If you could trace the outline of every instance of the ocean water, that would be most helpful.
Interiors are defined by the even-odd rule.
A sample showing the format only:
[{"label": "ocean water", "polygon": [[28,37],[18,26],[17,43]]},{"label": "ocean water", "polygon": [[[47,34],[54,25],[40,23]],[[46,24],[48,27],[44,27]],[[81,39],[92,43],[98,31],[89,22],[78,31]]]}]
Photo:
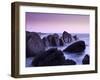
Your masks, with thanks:
[{"label": "ocean water", "polygon": [[[70,59],[74,60],[77,64],[78,65],[82,65],[82,61],[84,57],[86,54],[90,55],[90,54],[89,50],[90,52],[89,47],[90,49],[89,45],[90,47],[89,42],[89,34],[76,34],[72,33],[72,36],[77,35],[80,41],[81,40],[85,41],[86,46],[86,50],[85,48],[84,52],[80,53],[71,53],[63,52],[63,53],[65,57],[65,59]],[[32,67],[31,63],[34,58],[35,57],[29,57],[31,58],[26,58],[26,67]],[[52,33],[39,33],[39,34],[41,37],[41,39],[46,36]],[[62,51],[64,49],[69,45],[73,43],[74,41],[73,42],[66,45],[67,46],[57,47],[57,48]],[[60,36],[63,34],[59,33],[59,37]],[[50,46],[49,48],[51,48]]]}]

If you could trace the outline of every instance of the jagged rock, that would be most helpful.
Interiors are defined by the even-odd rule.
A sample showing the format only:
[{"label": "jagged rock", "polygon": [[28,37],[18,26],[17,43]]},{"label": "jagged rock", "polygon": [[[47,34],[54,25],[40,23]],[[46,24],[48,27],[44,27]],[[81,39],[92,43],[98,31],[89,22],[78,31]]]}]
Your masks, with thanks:
[{"label": "jagged rock", "polygon": [[81,40],[79,41],[77,41],[70,45],[62,51],[72,53],[83,52],[85,50],[86,46],[85,47],[85,42]]},{"label": "jagged rock", "polygon": [[89,64],[90,63],[90,59],[89,55],[85,55],[85,56],[82,61],[83,64]]},{"label": "jagged rock", "polygon": [[[30,32],[30,37],[28,41],[26,43],[26,57],[30,57],[35,56],[45,51],[45,48],[43,42],[38,34],[39,33],[34,32]],[[26,34],[27,34],[27,33],[26,32]]]},{"label": "jagged rock", "polygon": [[65,31],[64,31],[62,35],[63,39],[65,43],[69,43],[72,42],[72,38],[71,34]]},{"label": "jagged rock", "polygon": [[75,61],[71,59],[67,59],[65,62],[65,65],[76,65],[76,62]]},{"label": "jagged rock", "polygon": [[43,53],[35,57],[35,58],[32,63],[33,66],[53,66],[60,65],[64,65],[65,61],[65,58],[62,52],[62,51],[56,49],[58,48],[53,48],[51,49],[50,49]]}]

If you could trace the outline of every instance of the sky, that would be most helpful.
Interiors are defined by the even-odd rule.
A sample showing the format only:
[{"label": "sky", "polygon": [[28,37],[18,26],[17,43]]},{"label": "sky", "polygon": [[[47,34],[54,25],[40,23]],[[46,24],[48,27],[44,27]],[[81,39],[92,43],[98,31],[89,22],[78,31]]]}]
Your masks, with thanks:
[{"label": "sky", "polygon": [[35,32],[51,33],[63,33],[61,32],[66,31],[70,33],[89,33],[89,26],[90,28],[89,21],[89,15],[85,15],[73,14],[63,14],[47,13],[38,13],[26,12],[25,17],[26,25],[25,23],[26,29],[26,31]]}]

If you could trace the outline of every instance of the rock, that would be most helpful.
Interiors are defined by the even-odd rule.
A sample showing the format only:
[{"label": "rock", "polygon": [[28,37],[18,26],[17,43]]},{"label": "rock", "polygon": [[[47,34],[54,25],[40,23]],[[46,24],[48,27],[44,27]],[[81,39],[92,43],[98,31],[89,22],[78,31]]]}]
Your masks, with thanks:
[{"label": "rock", "polygon": [[45,47],[49,47],[49,42],[47,38],[48,37],[43,37],[43,39],[42,40],[45,46]]},{"label": "rock", "polygon": [[85,56],[82,61],[83,64],[89,64],[90,63],[90,59],[89,55],[85,55]]},{"label": "rock", "polygon": [[27,57],[29,52],[27,47],[29,39],[31,38],[31,32],[27,31],[26,32],[26,57]]},{"label": "rock", "polygon": [[26,32],[26,42],[30,39],[31,35],[31,32],[27,31]]},{"label": "rock", "polygon": [[52,46],[52,40],[53,36],[52,35],[48,35],[47,38],[49,42],[49,46]]},{"label": "rock", "polygon": [[62,51],[72,53],[83,52],[85,50],[86,46],[85,47],[85,42],[81,40],[79,41],[77,41],[71,44],[66,48]]},{"label": "rock", "polygon": [[49,46],[59,46],[60,44],[59,39],[59,35],[55,33],[56,34],[50,35],[48,35],[47,38],[49,42]]},{"label": "rock", "polygon": [[72,38],[71,34],[65,31],[64,31],[62,35],[63,39],[65,43],[69,43],[72,42]]},{"label": "rock", "polygon": [[62,52],[62,51],[56,49],[58,48],[53,48],[51,49],[50,49],[43,53],[35,57],[36,58],[32,61],[32,65],[35,66],[51,66],[64,65],[65,61],[65,58]]},{"label": "rock", "polygon": [[68,59],[65,61],[65,65],[76,65],[76,62],[74,60]]},{"label": "rock", "polygon": [[60,44],[59,39],[59,35],[55,33],[55,34],[52,35],[52,46],[59,46]]},{"label": "rock", "polygon": [[53,37],[59,38],[59,36],[56,32],[55,34],[54,32]]},{"label": "rock", "polygon": [[33,32],[30,33],[30,38],[29,39],[26,43],[26,57],[30,57],[35,56],[45,51],[45,47],[43,43],[43,42],[38,34],[39,33]]},{"label": "rock", "polygon": [[78,40],[78,39],[77,35],[75,35],[73,36],[74,40]]},{"label": "rock", "polygon": [[62,38],[62,36],[59,40],[59,42],[60,46],[64,46],[64,42]]}]

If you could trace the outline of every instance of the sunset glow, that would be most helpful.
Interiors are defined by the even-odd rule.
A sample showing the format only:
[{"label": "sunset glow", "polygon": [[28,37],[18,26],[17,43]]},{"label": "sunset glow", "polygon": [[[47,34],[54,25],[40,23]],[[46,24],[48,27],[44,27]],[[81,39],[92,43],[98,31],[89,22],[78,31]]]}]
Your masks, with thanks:
[{"label": "sunset glow", "polygon": [[25,14],[26,20],[25,19],[26,23],[26,31],[34,32],[32,31],[37,32],[52,33],[62,33],[63,31],[67,31],[71,33],[89,33],[89,26],[90,28],[89,21],[89,15],[84,15],[68,14],[62,14],[46,13],[36,13],[26,12],[26,16]]}]

